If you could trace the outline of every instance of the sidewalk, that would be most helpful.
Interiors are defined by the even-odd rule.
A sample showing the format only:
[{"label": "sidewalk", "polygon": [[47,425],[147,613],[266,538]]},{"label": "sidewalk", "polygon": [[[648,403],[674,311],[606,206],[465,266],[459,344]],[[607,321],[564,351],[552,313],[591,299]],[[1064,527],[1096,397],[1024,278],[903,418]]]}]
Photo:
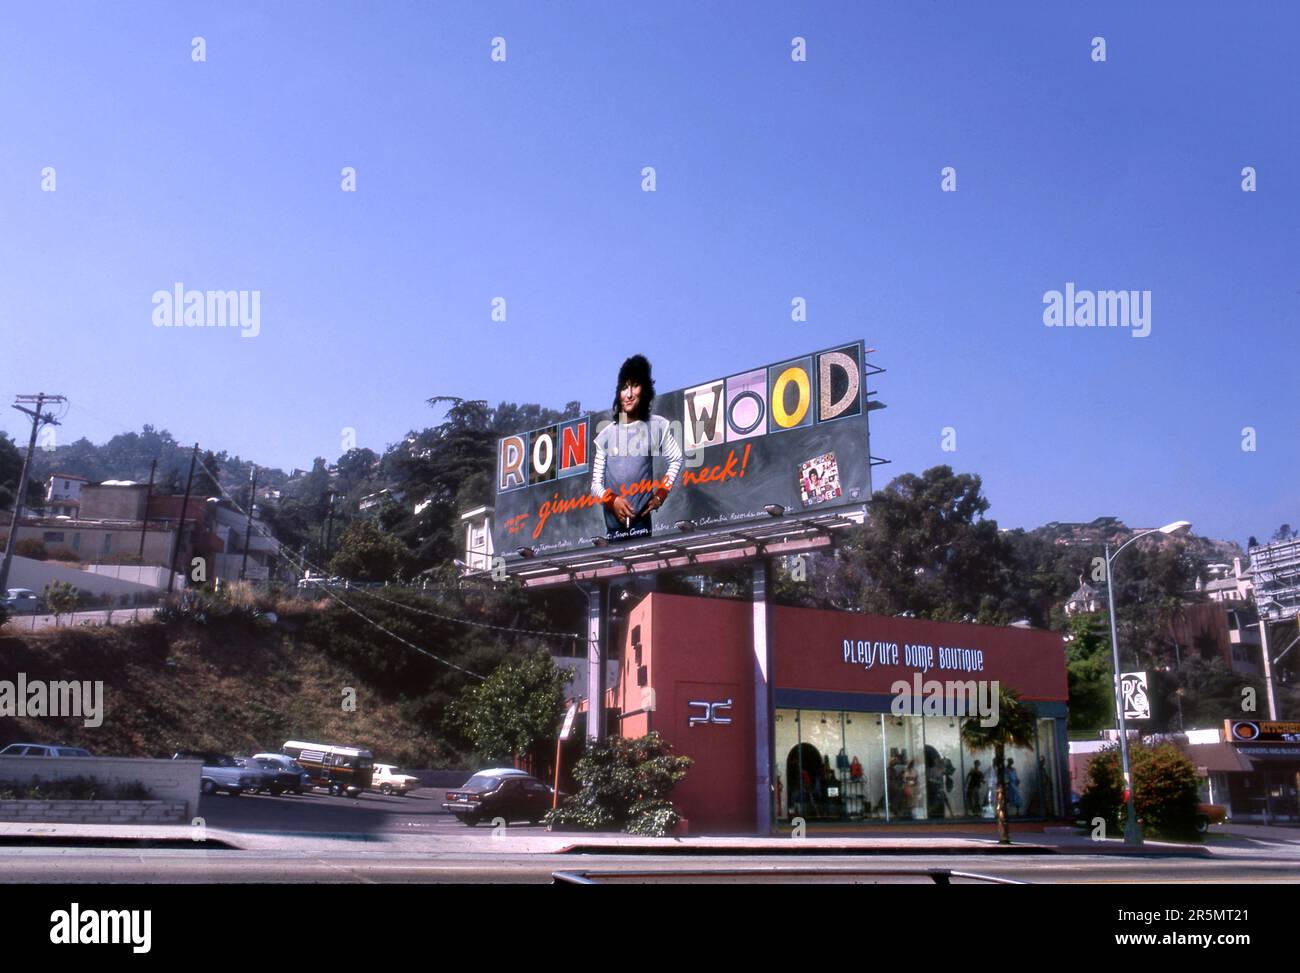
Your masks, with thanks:
[{"label": "sidewalk", "polygon": [[810,834],[798,839],[787,835],[758,836],[748,835],[649,838],[622,834],[554,833],[532,828],[506,828],[495,834],[486,828],[441,835],[393,833],[364,835],[240,832],[180,825],[117,825],[0,823],[0,845],[122,847],[141,846],[247,851],[267,850],[307,852],[344,845],[362,852],[417,851],[454,855],[481,854],[690,855],[740,856],[755,855],[1042,855],[1214,856],[1214,849],[1205,846],[1149,841],[1142,848],[1129,848],[1120,840],[1095,841],[1068,828],[1045,828],[1039,833],[1018,835],[1013,829],[1011,845],[999,845],[995,835],[965,834]]}]

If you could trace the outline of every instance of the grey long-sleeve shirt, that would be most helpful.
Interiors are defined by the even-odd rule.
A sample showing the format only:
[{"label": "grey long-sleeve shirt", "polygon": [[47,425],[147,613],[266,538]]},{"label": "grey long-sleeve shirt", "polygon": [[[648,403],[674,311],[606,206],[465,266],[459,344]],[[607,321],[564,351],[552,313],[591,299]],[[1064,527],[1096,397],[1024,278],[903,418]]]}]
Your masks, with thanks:
[{"label": "grey long-sleeve shirt", "polygon": [[680,471],[683,455],[667,420],[654,414],[648,421],[616,422],[604,428],[595,438],[595,452],[592,475],[592,494],[601,498],[611,488],[617,496],[623,487],[654,478],[653,457],[663,455],[669,464],[662,483],[671,488]]}]

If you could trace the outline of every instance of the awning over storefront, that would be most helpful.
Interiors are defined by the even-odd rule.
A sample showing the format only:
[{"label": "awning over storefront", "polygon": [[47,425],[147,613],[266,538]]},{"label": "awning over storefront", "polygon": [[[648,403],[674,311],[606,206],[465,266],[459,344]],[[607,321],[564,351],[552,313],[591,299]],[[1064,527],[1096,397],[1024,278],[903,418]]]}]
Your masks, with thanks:
[{"label": "awning over storefront", "polygon": [[1247,770],[1261,769],[1261,765],[1267,765],[1276,769],[1276,765],[1285,763],[1300,764],[1300,746],[1292,745],[1276,745],[1261,744],[1257,745],[1236,747],[1237,754],[1248,764]]},{"label": "awning over storefront", "polygon": [[1199,768],[1203,768],[1208,773],[1225,773],[1248,772],[1252,769],[1248,760],[1240,753],[1239,748],[1224,743],[1188,744],[1185,749],[1188,755]]}]

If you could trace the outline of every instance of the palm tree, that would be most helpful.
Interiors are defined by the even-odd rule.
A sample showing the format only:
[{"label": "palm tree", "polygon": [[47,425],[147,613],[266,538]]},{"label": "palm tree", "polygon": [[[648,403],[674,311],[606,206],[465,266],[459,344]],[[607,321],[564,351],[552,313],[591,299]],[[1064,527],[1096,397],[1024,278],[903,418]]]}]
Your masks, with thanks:
[{"label": "palm tree", "polygon": [[996,782],[996,816],[1001,844],[1011,844],[1006,809],[1005,765],[1005,747],[1032,748],[1035,741],[1035,713],[1021,703],[1019,693],[1000,683],[997,719],[993,726],[983,726],[977,717],[968,718],[962,723],[961,740],[968,751],[979,752],[992,748],[995,754]]}]

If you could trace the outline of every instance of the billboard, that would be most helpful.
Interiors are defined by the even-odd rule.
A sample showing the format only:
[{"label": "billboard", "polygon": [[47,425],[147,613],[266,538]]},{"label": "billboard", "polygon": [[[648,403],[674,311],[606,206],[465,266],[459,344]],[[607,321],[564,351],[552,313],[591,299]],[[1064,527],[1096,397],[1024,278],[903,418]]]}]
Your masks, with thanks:
[{"label": "billboard", "polygon": [[648,362],[635,355],[611,378],[618,387],[618,416],[612,408],[544,428],[502,437],[497,444],[494,548],[503,555],[526,548],[538,556],[560,554],[591,547],[594,539],[620,544],[674,535],[683,520],[704,531],[766,516],[765,507],[778,503],[790,517],[864,505],[871,491],[867,393],[863,343],[859,341],[714,378],[685,388],[656,394],[645,409]]}]

